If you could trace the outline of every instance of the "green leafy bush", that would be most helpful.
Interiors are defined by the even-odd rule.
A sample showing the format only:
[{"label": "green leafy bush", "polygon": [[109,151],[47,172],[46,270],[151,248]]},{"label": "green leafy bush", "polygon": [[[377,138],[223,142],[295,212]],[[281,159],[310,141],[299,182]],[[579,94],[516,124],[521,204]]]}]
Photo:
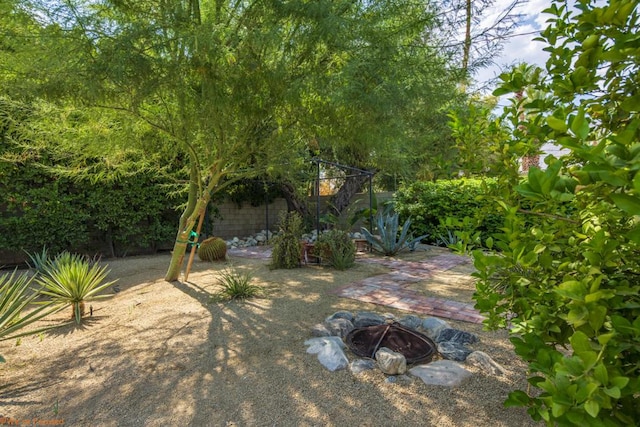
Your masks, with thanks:
[{"label": "green leafy bush", "polygon": [[[108,256],[123,255],[132,250],[152,250],[159,244],[173,240],[179,215],[171,208],[179,203],[171,175],[159,167],[152,167],[141,154],[132,154],[121,164],[114,165],[97,158],[89,158],[58,150],[53,144],[48,148],[13,143],[9,140],[0,146],[0,229],[13,231],[9,233],[0,233],[0,250],[12,251],[18,248],[33,252],[46,246],[53,253],[65,250],[94,253],[101,252]],[[70,170],[76,171],[77,175],[70,174]]]},{"label": "green leafy bush", "polygon": [[42,286],[41,294],[51,297],[51,301],[55,304],[64,306],[71,305],[73,312],[73,316],[78,324],[80,324],[85,311],[85,301],[108,297],[112,295],[98,295],[102,291],[116,282],[114,281],[103,283],[108,273],[107,266],[100,267],[97,263],[92,263],[80,255],[67,253],[57,257],[47,267],[46,274],[39,275],[36,279]]},{"label": "green leafy bush", "polygon": [[299,267],[301,262],[302,246],[301,240],[302,232],[302,218],[298,213],[294,212],[285,213],[283,211],[280,215],[279,233],[273,240],[272,259],[270,264],[270,268],[275,269],[290,269]]},{"label": "green leafy bush", "polygon": [[[506,220],[494,243],[501,253],[474,252],[478,280],[476,296],[477,307],[488,316],[489,327],[509,327],[516,353],[529,364],[531,390],[511,393],[506,405],[526,406],[533,419],[560,426],[637,426],[640,415],[640,243],[640,99],[637,92],[640,63],[636,33],[640,22],[637,1],[579,2],[577,8],[567,8],[566,2],[554,0],[549,10],[549,27],[541,33],[551,57],[547,63],[548,77],[524,65],[502,75],[503,84],[494,94],[516,93],[503,118],[511,122],[512,138],[502,151],[503,173],[500,177],[495,207],[503,212]],[[548,156],[546,170],[531,169],[524,183],[517,177],[517,158],[539,150],[540,144],[553,141],[569,152],[559,160]]]},{"label": "green leafy bush", "polygon": [[344,270],[352,267],[355,263],[355,255],[356,249],[353,241],[347,232],[335,229],[324,233],[321,233],[314,245],[313,254],[321,259],[323,263],[327,264],[339,270]]},{"label": "green leafy bush", "polygon": [[438,236],[446,236],[450,228],[446,223],[447,217],[453,220],[466,221],[475,225],[473,230],[465,230],[472,233],[480,231],[482,242],[498,231],[502,224],[503,218],[485,197],[495,185],[495,179],[468,179],[442,180],[434,182],[416,182],[402,187],[394,194],[395,208],[402,218],[412,218],[411,230],[414,234],[431,236],[431,243],[437,243]]}]

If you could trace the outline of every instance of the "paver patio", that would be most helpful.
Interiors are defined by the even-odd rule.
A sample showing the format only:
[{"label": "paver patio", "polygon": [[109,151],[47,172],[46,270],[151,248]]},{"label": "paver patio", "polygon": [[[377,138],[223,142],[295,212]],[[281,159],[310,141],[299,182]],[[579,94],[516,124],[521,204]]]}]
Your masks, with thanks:
[{"label": "paver patio", "polygon": [[[426,258],[422,261],[408,261],[392,258],[370,257],[358,257],[356,262],[381,265],[391,270],[387,273],[374,276],[347,284],[333,290],[332,293],[338,296],[412,312],[444,318],[475,323],[481,323],[485,318],[470,304],[437,297],[425,296],[415,290],[409,288],[409,285],[430,279],[434,273],[440,273],[470,262],[468,258],[453,254],[446,253]],[[234,248],[229,250],[230,254],[240,257],[264,259],[268,259],[271,255],[271,248],[263,247]]]}]

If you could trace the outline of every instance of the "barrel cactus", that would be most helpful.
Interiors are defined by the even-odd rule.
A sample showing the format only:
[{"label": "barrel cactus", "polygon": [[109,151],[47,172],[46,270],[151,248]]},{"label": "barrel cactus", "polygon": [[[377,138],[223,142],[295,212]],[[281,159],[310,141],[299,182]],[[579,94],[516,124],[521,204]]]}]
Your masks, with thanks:
[{"label": "barrel cactus", "polygon": [[227,249],[226,242],[222,239],[218,237],[210,237],[201,242],[198,251],[198,255],[201,260],[206,261],[211,261],[224,260],[226,256]]}]

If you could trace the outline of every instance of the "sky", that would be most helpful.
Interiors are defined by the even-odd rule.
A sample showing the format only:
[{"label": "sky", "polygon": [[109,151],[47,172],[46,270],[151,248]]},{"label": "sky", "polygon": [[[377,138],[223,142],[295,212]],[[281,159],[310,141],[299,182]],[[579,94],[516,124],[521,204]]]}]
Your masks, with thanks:
[{"label": "sky", "polygon": [[[547,53],[542,50],[545,46],[542,42],[533,41],[539,31],[547,27],[546,20],[552,16],[541,12],[550,6],[551,0],[530,0],[517,8],[517,12],[525,15],[523,24],[515,30],[514,34],[504,46],[501,56],[494,59],[495,65],[481,70],[474,76],[480,87],[498,76],[503,69],[508,69],[510,65],[522,62],[538,65],[543,68],[547,58]],[[486,15],[486,21],[491,22],[510,4],[512,0],[496,0],[494,6]],[[533,32],[537,34],[529,34]]]}]

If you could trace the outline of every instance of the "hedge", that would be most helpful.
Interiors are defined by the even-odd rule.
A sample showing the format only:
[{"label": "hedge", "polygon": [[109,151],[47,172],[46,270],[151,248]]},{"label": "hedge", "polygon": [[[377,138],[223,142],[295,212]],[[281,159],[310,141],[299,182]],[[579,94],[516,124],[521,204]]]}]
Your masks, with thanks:
[{"label": "hedge", "polygon": [[433,243],[437,242],[439,236],[446,236],[451,227],[446,224],[447,218],[454,218],[460,220],[467,218],[466,224],[474,229],[466,231],[480,231],[482,241],[498,231],[505,219],[492,208],[492,202],[484,197],[496,184],[494,179],[485,179],[467,179],[441,180],[434,182],[417,182],[402,186],[395,194],[394,198],[396,211],[400,214],[401,218],[412,218],[411,232],[415,235],[428,234],[427,240]]}]

